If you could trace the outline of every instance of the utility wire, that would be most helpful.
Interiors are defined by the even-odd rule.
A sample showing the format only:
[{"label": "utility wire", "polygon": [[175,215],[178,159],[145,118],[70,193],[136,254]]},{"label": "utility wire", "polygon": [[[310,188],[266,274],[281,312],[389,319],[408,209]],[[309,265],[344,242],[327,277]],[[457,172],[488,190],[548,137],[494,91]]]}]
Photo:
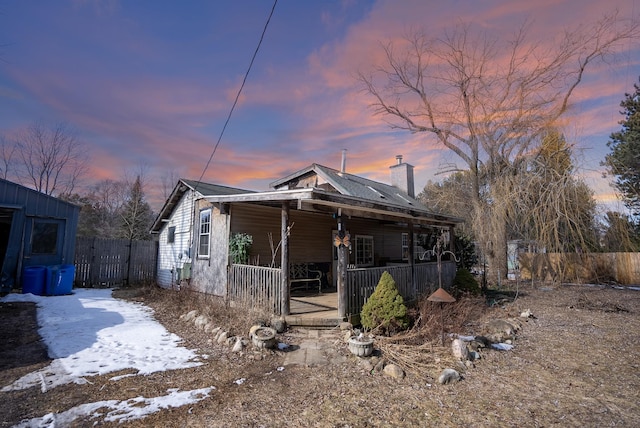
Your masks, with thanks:
[{"label": "utility wire", "polygon": [[274,0],[274,2],[258,43],[242,82],[222,129],[215,146],[208,160],[196,185],[194,192],[197,188],[197,185],[201,182],[217,150],[237,103],[247,80],[248,76],[263,40],[268,26],[273,15],[278,0]]}]

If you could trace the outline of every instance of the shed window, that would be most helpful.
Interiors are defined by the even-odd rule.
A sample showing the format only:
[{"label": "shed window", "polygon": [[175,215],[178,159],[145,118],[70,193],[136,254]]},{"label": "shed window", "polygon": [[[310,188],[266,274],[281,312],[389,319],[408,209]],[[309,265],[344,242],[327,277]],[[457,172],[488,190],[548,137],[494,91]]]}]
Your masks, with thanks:
[{"label": "shed window", "polygon": [[52,222],[35,220],[33,224],[32,241],[32,247],[31,254],[50,255],[56,254],[58,234],[58,223]]},{"label": "shed window", "polygon": [[172,226],[168,228],[167,243],[174,243],[175,241],[175,231],[176,227],[174,226]]},{"label": "shed window", "polygon": [[198,256],[201,258],[209,258],[210,252],[210,239],[211,217],[211,209],[200,211],[199,245],[198,248]]},{"label": "shed window", "polygon": [[355,244],[355,248],[356,264],[358,267],[373,266],[374,260],[374,242],[372,236],[360,235],[356,235]]}]

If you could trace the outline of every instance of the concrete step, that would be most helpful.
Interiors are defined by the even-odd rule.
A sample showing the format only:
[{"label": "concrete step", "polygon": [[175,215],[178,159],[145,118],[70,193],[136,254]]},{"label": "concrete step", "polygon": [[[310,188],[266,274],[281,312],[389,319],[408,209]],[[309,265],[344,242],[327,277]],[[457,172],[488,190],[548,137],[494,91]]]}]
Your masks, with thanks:
[{"label": "concrete step", "polygon": [[341,322],[346,320],[341,318],[336,317],[324,318],[314,318],[306,316],[305,317],[294,315],[285,316],[285,321],[288,326],[304,327],[309,328],[331,328],[338,327]]}]

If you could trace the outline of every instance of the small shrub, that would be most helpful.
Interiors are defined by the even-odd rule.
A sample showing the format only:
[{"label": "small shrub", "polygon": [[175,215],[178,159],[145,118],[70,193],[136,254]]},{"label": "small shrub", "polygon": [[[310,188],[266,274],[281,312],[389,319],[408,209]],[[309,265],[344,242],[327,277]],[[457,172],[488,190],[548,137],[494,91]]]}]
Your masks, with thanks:
[{"label": "small shrub", "polygon": [[456,275],[454,281],[454,287],[458,293],[469,293],[472,295],[477,296],[481,294],[481,288],[479,284],[475,278],[467,269],[462,268],[457,270]]},{"label": "small shrub", "polygon": [[382,275],[375,290],[363,307],[361,314],[361,323],[364,328],[372,329],[379,328],[381,332],[389,335],[407,328],[409,321],[407,312],[407,308],[404,304],[403,297],[400,295],[395,282],[389,273],[385,271]]}]

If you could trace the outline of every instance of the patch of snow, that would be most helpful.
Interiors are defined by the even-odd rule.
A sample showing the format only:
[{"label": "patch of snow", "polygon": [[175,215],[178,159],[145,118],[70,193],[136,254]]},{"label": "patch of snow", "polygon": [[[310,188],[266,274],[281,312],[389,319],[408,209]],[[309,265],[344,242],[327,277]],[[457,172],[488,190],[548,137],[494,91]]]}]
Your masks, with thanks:
[{"label": "patch of snow", "polygon": [[[2,388],[3,392],[39,386],[43,392],[60,385],[74,382],[80,384],[87,383],[86,377],[95,376],[132,368],[136,373],[129,375],[146,375],[156,372],[192,367],[201,365],[195,352],[180,346],[181,339],[177,335],[170,333],[153,318],[153,311],[144,305],[112,298],[110,289],[76,289],[74,294],[61,296],[36,296],[32,294],[9,294],[1,300],[5,302],[32,301],[37,304],[37,316],[40,334],[48,349],[49,357],[54,359],[49,366],[29,374]],[[111,378],[117,381],[123,376]]]},{"label": "patch of snow", "polygon": [[50,413],[42,417],[23,421],[13,428],[24,428],[39,427],[54,428],[60,426],[69,426],[77,419],[88,415],[90,419],[102,418],[105,422],[124,422],[143,418],[158,411],[172,407],[180,407],[184,405],[195,403],[209,397],[210,392],[216,387],[210,387],[187,391],[180,391],[176,389],[169,389],[167,395],[153,398],[137,397],[125,401],[109,400],[83,404],[60,413]]}]

